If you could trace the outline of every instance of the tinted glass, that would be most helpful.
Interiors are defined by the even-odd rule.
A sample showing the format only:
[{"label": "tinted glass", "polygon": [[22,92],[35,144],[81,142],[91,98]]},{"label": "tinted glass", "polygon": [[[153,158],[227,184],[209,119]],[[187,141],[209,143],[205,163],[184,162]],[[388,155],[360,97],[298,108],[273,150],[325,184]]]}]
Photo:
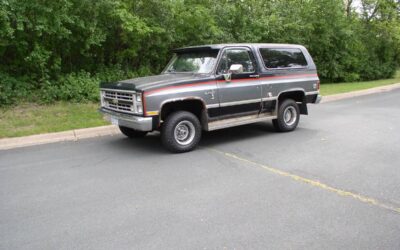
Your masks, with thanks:
[{"label": "tinted glass", "polygon": [[221,59],[218,69],[218,74],[227,74],[232,64],[241,64],[243,67],[243,73],[251,73],[255,71],[254,63],[251,56],[250,55],[250,51],[249,51],[245,49],[230,49],[225,51]]},{"label": "tinted glass", "polygon": [[184,72],[197,73],[209,73],[213,70],[216,63],[218,52],[217,50],[213,51],[207,51],[191,52],[181,53],[174,55],[174,56],[169,64],[164,72],[171,73],[180,73]]},{"label": "tinted glass", "polygon": [[303,67],[307,66],[307,62],[301,50],[299,49],[277,49],[265,48],[261,48],[260,51],[262,57],[265,65],[268,68],[286,68],[299,67]]}]

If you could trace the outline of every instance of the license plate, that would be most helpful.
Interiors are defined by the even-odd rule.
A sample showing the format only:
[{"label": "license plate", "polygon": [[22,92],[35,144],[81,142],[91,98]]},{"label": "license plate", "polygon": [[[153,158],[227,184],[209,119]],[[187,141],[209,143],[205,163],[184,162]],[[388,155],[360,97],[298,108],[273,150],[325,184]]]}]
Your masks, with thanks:
[{"label": "license plate", "polygon": [[119,125],[118,119],[114,117],[110,117],[112,118],[110,119],[112,124],[115,125],[119,126],[117,125]]}]

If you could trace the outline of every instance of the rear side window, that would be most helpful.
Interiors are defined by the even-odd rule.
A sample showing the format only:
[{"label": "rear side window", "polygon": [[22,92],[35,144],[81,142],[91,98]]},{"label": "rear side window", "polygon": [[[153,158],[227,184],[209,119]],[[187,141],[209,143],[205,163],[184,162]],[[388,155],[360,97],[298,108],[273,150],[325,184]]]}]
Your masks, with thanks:
[{"label": "rear side window", "polygon": [[260,53],[264,62],[265,66],[268,68],[294,68],[305,67],[307,66],[307,62],[304,55],[300,49],[292,48],[283,49],[275,48],[260,48]]}]

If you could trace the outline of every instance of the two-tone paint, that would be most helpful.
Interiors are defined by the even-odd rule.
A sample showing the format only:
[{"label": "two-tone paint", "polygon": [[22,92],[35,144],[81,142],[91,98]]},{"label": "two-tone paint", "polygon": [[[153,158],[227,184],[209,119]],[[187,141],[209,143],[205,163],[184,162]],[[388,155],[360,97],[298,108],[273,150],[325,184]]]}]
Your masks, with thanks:
[{"label": "two-tone paint", "polygon": [[[319,80],[314,62],[306,49],[299,45],[275,44],[223,44],[219,45],[213,45],[190,47],[175,50],[176,53],[204,50],[218,50],[217,63],[213,72],[209,74],[177,73],[170,73],[164,72],[156,76],[145,77],[121,81],[114,83],[102,83],[100,88],[134,91],[142,94],[144,108],[143,117],[152,117],[154,121],[152,129],[156,129],[162,121],[161,113],[164,106],[169,103],[188,100],[197,101],[202,105],[206,118],[201,120],[208,123],[228,119],[236,116],[267,113],[273,115],[276,110],[280,95],[287,93],[297,93],[303,96],[303,105],[317,102],[319,91]],[[219,61],[225,50],[243,48],[249,50],[252,54],[256,67],[253,73],[233,75],[231,81],[226,81],[223,75],[218,75],[216,71]],[[266,68],[259,51],[260,48],[295,48],[301,50],[307,61],[307,67],[270,69]],[[308,112],[302,111],[303,115]],[[207,129],[208,125],[203,127]]]}]

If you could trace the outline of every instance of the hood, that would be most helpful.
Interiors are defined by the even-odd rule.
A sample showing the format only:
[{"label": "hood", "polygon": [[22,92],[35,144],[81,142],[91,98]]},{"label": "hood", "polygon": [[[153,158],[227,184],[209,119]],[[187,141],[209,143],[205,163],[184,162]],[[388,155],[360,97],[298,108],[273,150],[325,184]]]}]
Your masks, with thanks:
[{"label": "hood", "polygon": [[172,86],[200,81],[209,80],[215,79],[212,75],[200,74],[176,73],[172,73],[170,74],[164,74],[153,76],[143,77],[120,81],[112,83],[101,83],[100,86],[102,88],[139,91],[147,91],[165,87]]}]

